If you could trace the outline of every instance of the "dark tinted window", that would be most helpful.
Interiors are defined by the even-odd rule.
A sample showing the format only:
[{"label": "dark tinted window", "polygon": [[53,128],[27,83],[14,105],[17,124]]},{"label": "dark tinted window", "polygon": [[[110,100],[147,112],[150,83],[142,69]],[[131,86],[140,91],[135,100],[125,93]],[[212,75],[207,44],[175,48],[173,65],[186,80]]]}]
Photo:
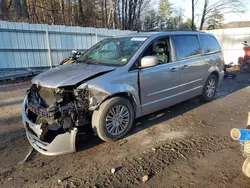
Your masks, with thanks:
[{"label": "dark tinted window", "polygon": [[199,44],[197,37],[198,36],[192,35],[188,35],[184,36],[174,36],[173,39],[174,44],[177,57],[178,60],[183,59],[200,54],[201,54],[201,52]]},{"label": "dark tinted window", "polygon": [[200,35],[200,40],[201,46],[205,54],[216,53],[216,52],[220,52],[220,47],[218,43],[215,38],[214,38],[210,36],[204,35]]}]

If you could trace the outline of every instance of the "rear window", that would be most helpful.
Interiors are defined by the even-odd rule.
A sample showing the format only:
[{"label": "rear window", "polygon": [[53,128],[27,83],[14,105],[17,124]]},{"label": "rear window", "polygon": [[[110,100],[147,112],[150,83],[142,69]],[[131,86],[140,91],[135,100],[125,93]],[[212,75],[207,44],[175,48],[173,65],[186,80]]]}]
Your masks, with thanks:
[{"label": "rear window", "polygon": [[200,35],[200,40],[201,46],[203,50],[204,54],[209,54],[216,53],[221,51],[220,47],[217,41],[214,37],[205,35]]},{"label": "rear window", "polygon": [[173,41],[175,48],[177,59],[178,60],[189,58],[194,56],[202,54],[201,53],[201,51],[198,40],[196,35],[179,35],[177,36],[173,36]]}]

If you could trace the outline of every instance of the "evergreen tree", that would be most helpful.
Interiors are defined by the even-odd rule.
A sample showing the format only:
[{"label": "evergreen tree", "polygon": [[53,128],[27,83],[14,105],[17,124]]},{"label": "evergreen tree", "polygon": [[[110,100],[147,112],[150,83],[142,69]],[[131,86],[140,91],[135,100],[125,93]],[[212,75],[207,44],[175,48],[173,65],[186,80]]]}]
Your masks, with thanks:
[{"label": "evergreen tree", "polygon": [[219,28],[220,28],[224,21],[224,15],[220,13],[220,10],[219,12],[216,8],[208,18],[206,23],[208,31],[209,30]]},{"label": "evergreen tree", "polygon": [[196,30],[196,25],[194,24],[193,26],[192,21],[192,19],[191,18],[187,18],[186,22],[182,24],[182,28],[180,29],[185,30],[191,30],[189,31],[193,30]]},{"label": "evergreen tree", "polygon": [[172,6],[170,2],[168,1],[170,0],[160,0],[159,8],[158,12],[158,16],[159,24],[160,29],[167,28],[169,28],[170,20],[172,12]]},{"label": "evergreen tree", "polygon": [[154,9],[150,9],[146,14],[146,15],[143,22],[144,28],[144,30],[153,30],[157,28],[157,14],[155,10]]}]

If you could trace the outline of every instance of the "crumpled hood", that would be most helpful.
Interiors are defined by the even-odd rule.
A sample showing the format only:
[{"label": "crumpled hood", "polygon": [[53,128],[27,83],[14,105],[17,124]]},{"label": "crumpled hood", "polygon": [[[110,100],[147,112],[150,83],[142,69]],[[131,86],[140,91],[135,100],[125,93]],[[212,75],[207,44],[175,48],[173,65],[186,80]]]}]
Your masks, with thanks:
[{"label": "crumpled hood", "polygon": [[114,67],[107,66],[79,63],[75,63],[77,64],[65,65],[57,67],[45,72],[38,75],[32,79],[32,83],[42,85],[40,86],[51,88],[56,88],[64,86],[69,86],[74,85],[89,78],[98,74],[103,73],[114,70],[116,68]]}]

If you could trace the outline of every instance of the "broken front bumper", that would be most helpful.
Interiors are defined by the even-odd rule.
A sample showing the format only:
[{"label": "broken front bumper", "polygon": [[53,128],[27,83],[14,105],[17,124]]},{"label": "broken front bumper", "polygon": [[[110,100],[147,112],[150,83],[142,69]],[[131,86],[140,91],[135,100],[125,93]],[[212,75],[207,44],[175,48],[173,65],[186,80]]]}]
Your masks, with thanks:
[{"label": "broken front bumper", "polygon": [[42,141],[38,138],[41,134],[42,132],[41,125],[33,123],[32,121],[28,119],[26,111],[27,105],[27,94],[24,99],[23,105],[22,108],[22,118],[26,132],[26,133],[28,140],[33,147],[35,149],[39,152],[45,155],[59,155],[64,154],[71,153],[76,151],[76,147],[75,144],[77,132],[78,129],[75,127],[69,132],[62,134],[56,136],[51,143],[47,143]]}]

